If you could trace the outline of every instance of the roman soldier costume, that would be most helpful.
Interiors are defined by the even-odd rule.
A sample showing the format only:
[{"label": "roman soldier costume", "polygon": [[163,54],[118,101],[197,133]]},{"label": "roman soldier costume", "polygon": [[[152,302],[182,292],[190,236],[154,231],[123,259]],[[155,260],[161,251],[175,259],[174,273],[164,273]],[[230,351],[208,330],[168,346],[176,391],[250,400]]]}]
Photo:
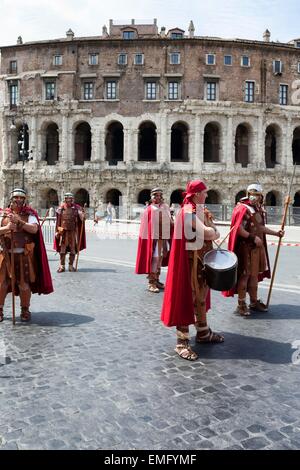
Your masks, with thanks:
[{"label": "roman soldier costume", "polygon": [[[11,193],[11,199],[10,206],[3,211],[2,216],[0,234],[0,322],[4,319],[3,309],[6,296],[12,289],[12,278],[14,277],[15,283],[14,295],[20,296],[21,312],[21,321],[29,321],[31,317],[29,309],[30,305],[31,293],[46,294],[53,292],[52,281],[41,229],[40,228],[38,214],[30,207],[25,203],[26,193],[23,189],[16,188]],[[14,262],[11,266],[12,255],[11,257],[12,249]]]},{"label": "roman soldier costume", "polygon": [[223,336],[213,332],[207,325],[207,312],[210,308],[210,291],[206,283],[203,272],[203,256],[212,249],[212,241],[218,238],[219,234],[213,222],[211,213],[203,207],[207,194],[207,188],[204,182],[198,180],[188,183],[182,207],[176,218],[173,238],[161,316],[163,322],[167,327],[175,326],[177,333],[177,344],[175,350],[180,357],[193,361],[199,357],[191,348],[189,341],[189,325],[195,324],[197,333],[196,338],[196,343],[219,343],[224,341]]},{"label": "roman soldier costume", "polygon": [[[247,191],[247,196],[241,199],[233,210],[231,225],[231,230],[228,243],[228,249],[236,253],[238,260],[238,273],[236,285],[232,290],[222,292],[225,297],[238,295],[238,305],[235,313],[244,316],[250,315],[251,311],[266,312],[267,308],[265,304],[257,298],[258,283],[266,278],[270,278],[270,267],[266,239],[266,233],[280,237],[284,236],[281,230],[276,232],[266,227],[265,222],[266,213],[263,207],[263,194],[261,185],[255,183],[248,186]],[[250,304],[248,308],[246,301],[246,295],[248,291],[250,299]]]},{"label": "roman soldier costume", "polygon": [[139,235],[135,272],[138,274],[148,274],[148,289],[150,292],[157,293],[164,288],[164,284],[160,282],[159,278],[161,270],[161,266],[167,266],[168,262],[170,246],[170,240],[172,236],[173,224],[173,220],[171,216],[169,206],[163,202],[163,191],[159,188],[154,188],[151,192],[151,204],[145,209],[142,217]]},{"label": "roman soldier costume", "polygon": [[73,264],[77,253],[86,248],[86,242],[84,220],[84,212],[81,206],[75,203],[73,194],[68,192],[69,193],[65,193],[65,202],[56,210],[56,224],[54,244],[54,249],[60,253],[60,265],[57,272],[61,273],[65,271],[65,261],[67,252],[69,252],[69,271],[75,271]]}]

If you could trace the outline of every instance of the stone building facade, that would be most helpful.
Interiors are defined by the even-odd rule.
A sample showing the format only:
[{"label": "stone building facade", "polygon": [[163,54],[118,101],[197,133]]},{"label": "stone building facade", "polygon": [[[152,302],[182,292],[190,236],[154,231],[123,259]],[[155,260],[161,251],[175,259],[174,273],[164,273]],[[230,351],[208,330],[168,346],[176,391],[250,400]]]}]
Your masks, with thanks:
[{"label": "stone building facade", "polygon": [[[17,45],[1,47],[0,92],[0,170],[1,175],[0,204],[4,205],[13,186],[22,184],[22,174],[33,206],[43,209],[58,204],[66,190],[75,192],[77,201],[94,207],[111,201],[117,205],[121,195],[126,218],[131,205],[145,202],[153,185],[164,188],[166,201],[179,202],[179,192],[191,178],[206,178],[210,189],[208,202],[233,204],[250,182],[258,181],[263,185],[269,205],[282,205],[293,170],[293,162],[300,163],[300,39],[285,43],[271,42],[270,33],[266,31],[262,41],[232,40],[210,37],[195,37],[193,23],[189,25],[187,34],[179,28],[158,31],[156,20],[151,24],[115,25],[111,19],[108,30],[104,25],[101,37],[76,38],[70,29],[64,39],[23,43],[19,36]],[[292,194],[295,206],[300,206],[300,174],[296,174]]]}]

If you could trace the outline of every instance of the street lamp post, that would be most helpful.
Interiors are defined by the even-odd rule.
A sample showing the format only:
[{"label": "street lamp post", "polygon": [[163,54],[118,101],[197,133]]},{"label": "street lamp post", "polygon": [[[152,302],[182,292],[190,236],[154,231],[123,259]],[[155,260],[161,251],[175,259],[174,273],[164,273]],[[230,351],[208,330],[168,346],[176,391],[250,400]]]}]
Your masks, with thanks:
[{"label": "street lamp post", "polygon": [[[29,160],[29,153],[32,153],[32,149],[30,152],[29,150],[25,148],[25,142],[26,128],[26,124],[23,120],[20,136],[21,138],[22,139],[18,140],[18,146],[20,146],[18,152],[22,162],[22,189],[25,189],[25,161]],[[16,126],[14,121],[13,119],[10,129],[12,130],[16,130]]]}]

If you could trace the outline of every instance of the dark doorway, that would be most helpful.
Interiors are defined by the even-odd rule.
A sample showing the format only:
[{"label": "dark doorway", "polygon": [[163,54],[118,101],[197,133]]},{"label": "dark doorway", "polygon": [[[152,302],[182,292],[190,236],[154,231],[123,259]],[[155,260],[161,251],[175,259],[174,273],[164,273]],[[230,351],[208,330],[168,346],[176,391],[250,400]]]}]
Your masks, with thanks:
[{"label": "dark doorway", "polygon": [[204,135],[204,162],[220,162],[219,153],[220,142],[219,139],[219,128],[215,123],[210,123],[205,126]]},{"label": "dark doorway", "polygon": [[237,128],[236,132],[235,141],[235,161],[236,163],[240,163],[243,167],[247,167],[247,166],[249,162],[249,148],[248,150],[249,141],[248,128],[244,125],[240,124]]},{"label": "dark doorway", "polygon": [[89,207],[90,204],[89,195],[88,191],[82,188],[78,190],[75,195],[75,202],[83,207],[86,203],[86,207]]},{"label": "dark doorway", "polygon": [[138,196],[138,204],[144,205],[146,201],[150,201],[151,194],[151,190],[149,189],[145,189],[141,191],[140,192]]},{"label": "dark doorway", "polygon": [[156,126],[151,122],[148,121],[141,124],[139,128],[138,145],[138,161],[156,161]]},{"label": "dark doorway", "polygon": [[74,160],[75,165],[83,165],[85,161],[90,161],[91,155],[91,129],[89,124],[84,122],[78,125],[75,131],[75,162]]},{"label": "dark doorway", "polygon": [[188,162],[188,128],[186,124],[179,122],[172,124],[171,133],[171,161],[179,161]]},{"label": "dark doorway", "polygon": [[59,139],[58,128],[57,124],[53,123],[52,123],[50,124],[49,124],[46,130],[46,160],[48,165],[56,165],[54,164],[58,161],[59,155]]},{"label": "dark doorway", "polygon": [[120,122],[112,122],[107,128],[105,141],[106,155],[106,160],[109,161],[115,162],[119,161],[123,161],[124,157],[124,136],[123,127]]},{"label": "dark doorway", "polygon": [[300,128],[298,127],[294,130],[293,135],[293,142],[292,146],[293,160],[293,164],[295,164],[300,165]]}]

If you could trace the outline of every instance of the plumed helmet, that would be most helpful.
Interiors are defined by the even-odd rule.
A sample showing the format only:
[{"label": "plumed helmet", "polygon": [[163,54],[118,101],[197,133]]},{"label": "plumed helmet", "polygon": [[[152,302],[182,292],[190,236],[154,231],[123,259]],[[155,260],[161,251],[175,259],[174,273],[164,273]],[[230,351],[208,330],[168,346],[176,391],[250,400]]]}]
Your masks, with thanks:
[{"label": "plumed helmet", "polygon": [[161,193],[162,195],[163,191],[161,188],[157,187],[155,189],[154,187],[151,191],[151,196],[157,193]]},{"label": "plumed helmet", "polygon": [[261,185],[257,183],[252,183],[254,184],[250,184],[247,188],[247,193],[250,194],[262,194],[263,192],[262,186]]}]

